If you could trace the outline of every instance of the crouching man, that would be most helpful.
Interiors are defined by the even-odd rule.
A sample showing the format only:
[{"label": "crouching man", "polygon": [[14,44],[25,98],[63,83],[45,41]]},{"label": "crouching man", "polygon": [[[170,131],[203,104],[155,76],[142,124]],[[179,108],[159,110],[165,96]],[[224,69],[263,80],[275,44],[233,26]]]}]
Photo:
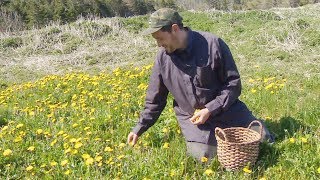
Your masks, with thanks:
[{"label": "crouching man", "polygon": [[[173,107],[186,142],[188,154],[200,160],[202,157],[213,158],[216,154],[216,148],[217,144],[214,133],[215,127],[225,128],[232,127],[247,127],[255,118],[245,104],[238,99],[241,92],[241,85],[240,76],[231,53],[226,43],[218,37],[208,32],[193,31],[188,27],[183,26],[182,17],[174,10],[167,8],[163,8],[158,10],[151,15],[148,29],[144,31],[145,36],[150,33],[160,47],[155,60],[147,91],[144,109],[137,124],[129,134],[127,139],[128,143],[136,144],[138,137],[142,135],[146,130],[154,124],[165,107],[169,91],[174,97]],[[269,131],[263,126],[263,139],[270,139]],[[256,126],[251,127],[257,130]]]}]

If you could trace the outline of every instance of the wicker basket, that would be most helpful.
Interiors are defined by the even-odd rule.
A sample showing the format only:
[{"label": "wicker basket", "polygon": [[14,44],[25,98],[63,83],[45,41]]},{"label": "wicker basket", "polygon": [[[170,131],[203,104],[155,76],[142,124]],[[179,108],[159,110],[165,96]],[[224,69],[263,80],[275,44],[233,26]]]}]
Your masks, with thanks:
[{"label": "wicker basket", "polygon": [[[259,152],[259,146],[262,134],[262,126],[261,122],[257,121],[252,121],[248,127],[248,128],[239,127],[229,128],[222,129],[217,127],[215,130],[215,134],[217,141],[217,153],[219,162],[228,170],[236,170],[245,167],[248,163],[253,164],[256,162]],[[260,128],[260,134],[255,131],[249,128],[255,123],[259,124]]]}]

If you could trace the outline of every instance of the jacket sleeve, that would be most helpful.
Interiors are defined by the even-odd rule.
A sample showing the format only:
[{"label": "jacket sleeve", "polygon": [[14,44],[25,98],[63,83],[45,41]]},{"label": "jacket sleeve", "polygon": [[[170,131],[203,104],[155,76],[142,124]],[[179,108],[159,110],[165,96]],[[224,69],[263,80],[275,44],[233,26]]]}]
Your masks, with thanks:
[{"label": "jacket sleeve", "polygon": [[240,76],[238,71],[234,60],[228,46],[223,40],[219,38],[217,46],[219,51],[216,51],[217,55],[216,54],[214,62],[218,67],[217,69],[218,77],[222,85],[219,93],[217,97],[204,106],[210,111],[212,116],[215,116],[220,113],[228,110],[229,107],[237,100],[241,93],[241,85]]},{"label": "jacket sleeve", "polygon": [[161,55],[162,54],[158,53],[155,63],[153,67],[149,82],[145,102],[145,107],[143,111],[141,113],[139,120],[137,124],[133,129],[132,132],[133,132],[139,136],[142,134],[150,127],[156,122],[166,105],[168,93],[168,90],[164,84],[163,81],[160,71],[160,61]]}]

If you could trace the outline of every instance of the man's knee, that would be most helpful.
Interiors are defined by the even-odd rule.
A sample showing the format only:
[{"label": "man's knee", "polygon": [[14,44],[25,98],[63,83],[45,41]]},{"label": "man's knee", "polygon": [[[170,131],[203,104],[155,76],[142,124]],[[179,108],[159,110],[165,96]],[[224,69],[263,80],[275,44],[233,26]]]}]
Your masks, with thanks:
[{"label": "man's knee", "polygon": [[193,157],[200,161],[201,161],[201,158],[204,157],[208,158],[208,160],[210,160],[214,157],[216,156],[217,152],[217,146],[210,145],[196,142],[187,142],[187,154],[188,154]]}]

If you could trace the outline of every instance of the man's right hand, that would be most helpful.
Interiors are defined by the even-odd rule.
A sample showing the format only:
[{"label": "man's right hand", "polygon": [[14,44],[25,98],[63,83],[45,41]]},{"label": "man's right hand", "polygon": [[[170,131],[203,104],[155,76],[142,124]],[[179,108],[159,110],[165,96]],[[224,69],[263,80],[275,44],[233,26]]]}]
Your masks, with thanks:
[{"label": "man's right hand", "polygon": [[137,143],[138,137],[138,135],[134,134],[136,133],[130,132],[127,139],[127,143],[132,146],[133,146]]}]

